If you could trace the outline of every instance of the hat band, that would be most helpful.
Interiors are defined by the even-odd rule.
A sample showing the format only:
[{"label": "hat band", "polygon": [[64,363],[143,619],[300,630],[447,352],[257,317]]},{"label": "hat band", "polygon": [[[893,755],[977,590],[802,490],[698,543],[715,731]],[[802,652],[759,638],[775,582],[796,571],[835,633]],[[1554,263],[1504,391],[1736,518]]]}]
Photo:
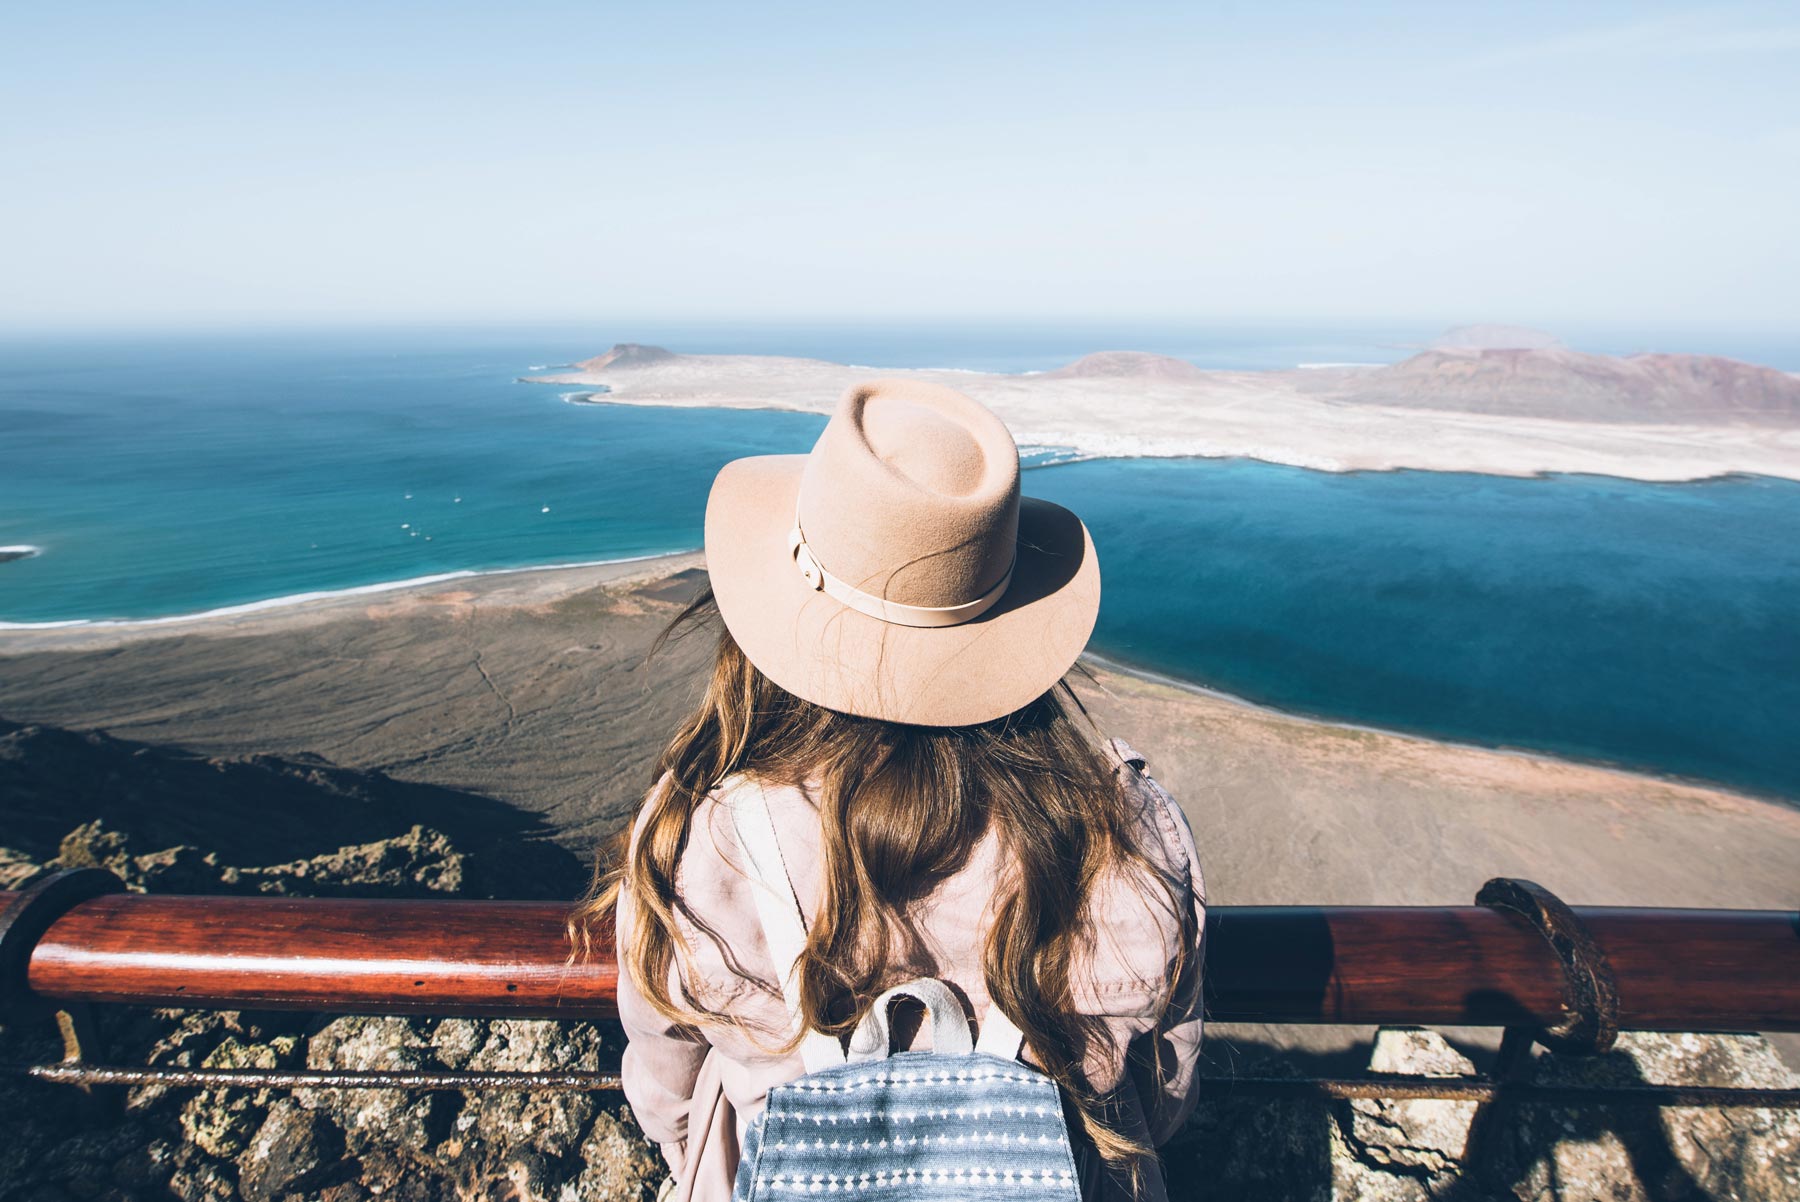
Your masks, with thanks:
[{"label": "hat band", "polygon": [[798,569],[814,590],[821,591],[848,607],[873,618],[893,624],[922,628],[955,626],[974,620],[996,604],[1009,587],[1016,565],[1016,556],[999,582],[981,596],[971,601],[947,607],[914,606],[892,601],[858,589],[825,569],[810,550],[797,520],[789,535],[790,552]]}]

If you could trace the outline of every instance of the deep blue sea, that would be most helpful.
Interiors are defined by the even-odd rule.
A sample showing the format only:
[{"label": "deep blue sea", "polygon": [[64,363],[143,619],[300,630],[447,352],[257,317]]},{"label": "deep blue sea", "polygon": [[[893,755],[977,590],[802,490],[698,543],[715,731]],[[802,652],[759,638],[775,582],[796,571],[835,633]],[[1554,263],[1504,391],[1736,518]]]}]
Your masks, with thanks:
[{"label": "deep blue sea", "polygon": [[[1097,348],[1153,349],[1217,368],[1397,360],[1436,330],[1240,328],[1218,330],[719,328],[334,332],[0,341],[0,546],[36,546],[38,554],[0,564],[0,622],[32,623],[154,618],[450,573],[650,555],[697,546],[705,491],[720,464],[739,455],[806,450],[823,419],[777,412],[685,411],[567,403],[569,389],[516,382],[518,376],[598,353],[615,340],[655,341],[680,350],[803,354],[880,367],[1048,368]],[[1119,660],[1296,712],[1483,744],[1530,748],[1800,797],[1800,483],[1750,478],[1671,486],[1576,476],[1526,480],[1425,472],[1330,474],[1237,460],[1121,460],[1032,467],[1025,489],[1075,508],[1094,530],[1106,586],[1095,650]],[[1712,337],[1657,347],[1723,353],[1800,370],[1800,344]],[[1642,350],[1631,338],[1593,336],[1583,349]]]}]

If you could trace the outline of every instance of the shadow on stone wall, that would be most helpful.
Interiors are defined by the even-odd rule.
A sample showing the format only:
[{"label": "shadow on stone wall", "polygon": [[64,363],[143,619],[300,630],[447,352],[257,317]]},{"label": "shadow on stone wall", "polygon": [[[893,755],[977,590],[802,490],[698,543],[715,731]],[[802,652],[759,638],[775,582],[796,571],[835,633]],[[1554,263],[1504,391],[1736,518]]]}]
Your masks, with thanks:
[{"label": "shadow on stone wall", "polygon": [[[1171,1198],[1231,1202],[1271,1199],[1389,1202],[1677,1202],[1800,1199],[1800,1115],[1792,1111],[1706,1108],[1496,1106],[1483,1117],[1481,1138],[1469,1141],[1477,1106],[1468,1102],[1359,1100],[1328,1103],[1234,1097],[1228,1085],[1211,1085],[1186,1129],[1163,1152]],[[1539,1054],[1528,1079],[1545,1084],[1628,1086],[1647,1084],[1795,1088],[1800,1082],[1763,1038],[1754,1035],[1625,1033],[1614,1051],[1591,1059]],[[1209,1048],[1211,1071],[1282,1077],[1376,1074],[1466,1075],[1476,1066],[1435,1031],[1384,1028],[1371,1043],[1330,1055],[1308,1055],[1244,1039]]]},{"label": "shadow on stone wall", "polygon": [[[1171,1202],[1205,1198],[1206,1202],[1264,1202],[1270,1198],[1306,1202],[1331,1198],[1332,1150],[1327,1109],[1315,1102],[1235,1096],[1228,1084],[1207,1085],[1190,1122],[1161,1152]],[[1204,1050],[1204,1071],[1210,1076],[1227,1074],[1289,1078],[1336,1075],[1355,1071],[1367,1059],[1367,1046],[1341,1053],[1317,1054],[1279,1049],[1257,1041],[1226,1037],[1209,1039]]]}]

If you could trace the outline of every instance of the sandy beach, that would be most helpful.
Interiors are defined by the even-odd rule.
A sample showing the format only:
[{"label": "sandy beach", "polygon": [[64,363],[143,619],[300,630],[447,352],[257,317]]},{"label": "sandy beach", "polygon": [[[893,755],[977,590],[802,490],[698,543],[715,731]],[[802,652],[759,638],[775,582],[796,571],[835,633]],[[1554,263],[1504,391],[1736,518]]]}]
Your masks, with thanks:
[{"label": "sandy beach", "polygon": [[[686,639],[645,665],[649,643],[704,579],[697,554],[646,561],[487,575],[188,621],[0,632],[0,716],[17,722],[106,731],[117,737],[220,755],[318,756],[342,767],[466,790],[539,817],[562,845],[583,854],[621,825],[641,795],[662,740],[696,693],[704,639]],[[1528,875],[1577,903],[1788,908],[1800,903],[1792,867],[1800,861],[1800,810],[1717,789],[1534,755],[1467,747],[1299,718],[1092,661],[1084,693],[1102,730],[1132,742],[1183,804],[1196,830],[1213,898],[1226,903],[1465,903],[1491,875]]]},{"label": "sandy beach", "polygon": [[[134,754],[218,757],[202,813],[176,816],[188,842],[284,842],[282,856],[315,855],[347,842],[398,836],[422,821],[496,861],[542,863],[542,879],[574,892],[596,847],[630,820],[668,733],[697,696],[711,641],[688,637],[646,664],[651,641],[705,581],[698,553],[646,561],[485,575],[216,616],[138,624],[0,631],[0,720],[49,728],[13,746],[47,748],[55,763],[15,765],[48,841],[105,811],[126,823],[167,829],[166,806],[125,783]],[[1536,755],[1468,747],[1297,717],[1088,659],[1080,691],[1102,733],[1126,738],[1179,800],[1195,831],[1210,900],[1218,904],[1468,904],[1485,879],[1504,874],[1536,880],[1574,904],[1793,909],[1799,905],[1800,809],[1719,789]],[[1361,1067],[1368,1032],[1350,1028],[1215,1028],[1213,1055],[1291,1048]],[[290,813],[296,788],[323,823],[314,831]],[[61,784],[74,760],[98,755],[89,780]],[[64,732],[104,730],[112,739],[97,749]],[[1493,1031],[1461,1031],[1465,1047],[1490,1046]],[[1772,1037],[1789,1059],[1800,1058],[1800,1036]],[[373,805],[339,803],[345,788],[376,800]]]},{"label": "sandy beach", "polygon": [[1648,422],[1578,420],[1379,403],[1369,398],[1371,369],[1339,366],[1289,371],[1204,371],[1176,360],[1127,354],[1095,355],[1059,371],[1011,375],[955,370],[897,370],[776,356],[667,354],[552,373],[532,379],[604,390],[591,401],[685,407],[770,408],[829,414],[845,388],[883,375],[923,379],[954,387],[1000,413],[1023,446],[1066,448],[1081,457],[1241,457],[1326,471],[1421,469],[1517,476],[1582,472],[1649,481],[1686,481],[1740,473],[1800,479],[1800,431],[1791,422],[1697,419]]}]

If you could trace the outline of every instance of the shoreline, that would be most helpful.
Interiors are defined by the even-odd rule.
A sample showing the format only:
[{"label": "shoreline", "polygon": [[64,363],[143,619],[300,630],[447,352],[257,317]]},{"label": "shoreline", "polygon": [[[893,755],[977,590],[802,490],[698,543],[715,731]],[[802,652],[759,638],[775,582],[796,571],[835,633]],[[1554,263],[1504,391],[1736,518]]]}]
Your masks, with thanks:
[{"label": "shoreline", "polygon": [[5,634],[47,631],[118,630],[125,631],[219,620],[333,602],[352,597],[428,588],[453,581],[628,565],[666,559],[671,560],[698,553],[698,548],[609,559],[564,562],[493,569],[462,569],[338,589],[316,590],[233,604],[190,613],[143,618],[68,619],[25,622],[0,621],[0,654],[5,652]]},{"label": "shoreline", "polygon": [[[0,619],[0,633],[68,629],[127,628],[183,623],[360,594],[370,594],[424,586],[459,579],[622,564],[680,556],[699,551],[697,547],[614,558],[553,562],[494,568],[464,568],[418,576],[281,595],[183,613],[145,617],[51,619],[20,621]],[[1323,467],[1264,459],[1249,455],[1207,455],[1183,453],[1090,453],[1069,445],[1020,444],[1022,474],[1087,463],[1141,459],[1215,461],[1237,460],[1339,475],[1399,475],[1411,472],[1443,474],[1505,475],[1472,470],[1405,467]],[[1569,478],[1625,479],[1634,483],[1682,487],[1743,481],[1800,482],[1800,478],[1737,470],[1679,479],[1648,479],[1577,470],[1544,470],[1505,477],[1551,481]],[[0,564],[43,554],[43,546],[0,546]],[[570,404],[597,406],[629,402],[640,407],[690,408],[695,406],[597,400],[564,400]],[[779,412],[805,411],[782,406],[757,406]],[[1036,462],[1022,462],[1034,454],[1048,457]]]},{"label": "shoreline", "polygon": [[[191,614],[159,618],[28,625],[0,623],[0,657],[39,653],[107,650],[174,637],[240,637],[273,634],[353,616],[375,617],[446,604],[476,608],[542,607],[591,590],[665,581],[683,572],[705,567],[700,549],[652,555],[551,565],[446,573],[342,590],[303,593]],[[1711,791],[1800,812],[1800,800],[1699,778],[1511,745],[1488,745],[1278,707],[1141,665],[1124,662],[1090,649],[1083,652],[1079,663],[1093,670],[1095,683],[1105,690],[1104,677],[1123,678],[1144,686],[1167,689],[1245,714],[1322,731],[1406,741],[1426,748],[1513,759],[1530,766],[1561,766],[1607,774],[1635,784],[1654,782],[1678,788]]]},{"label": "shoreline", "polygon": [[[649,648],[702,581],[702,556],[695,553],[589,567],[510,572],[336,598],[175,625],[0,633],[0,717],[29,726],[93,732],[204,755],[273,757],[302,771],[319,758],[348,770],[442,787],[539,815],[543,834],[584,856],[634,813],[665,742],[699,696],[712,640],[679,638],[648,660]],[[1099,729],[1130,741],[1183,806],[1207,850],[1206,871],[1216,899],[1237,904],[1464,904],[1491,875],[1525,875],[1577,904],[1668,904],[1781,909],[1796,904],[1791,867],[1800,850],[1800,808],[1729,788],[1512,749],[1499,750],[1298,715],[1090,655],[1082,661],[1094,679],[1076,684]]]},{"label": "shoreline", "polygon": [[[520,571],[304,603],[183,625],[0,633],[0,769],[13,771],[17,798],[64,797],[69,827],[92,820],[98,800],[132,804],[130,792],[84,783],[117,752],[126,778],[143,762],[214,763],[201,773],[232,822],[256,822],[258,794],[232,783],[249,770],[305,784],[325,770],[372,796],[410,795],[422,809],[365,812],[397,834],[418,821],[453,834],[470,812],[499,816],[522,835],[483,853],[545,840],[584,860],[633,820],[668,742],[704,691],[713,641],[704,631],[649,652],[702,580],[700,555],[690,554],[585,568]],[[1130,742],[1179,804],[1198,840],[1208,897],[1228,905],[1468,905],[1484,882],[1498,876],[1532,879],[1571,904],[1792,910],[1800,901],[1792,866],[1800,860],[1800,808],[1736,790],[1521,751],[1491,749],[1295,715],[1139,669],[1121,669],[1101,655],[1082,661],[1094,679],[1075,683],[1098,731]],[[1324,1028],[1306,1038],[1337,1046]]]},{"label": "shoreline", "polygon": [[[425,587],[449,581],[644,562],[699,553],[697,547],[614,558],[554,562],[497,568],[467,568],[333,589],[311,590],[183,613],[134,618],[81,618],[16,621],[0,619],[0,639],[7,633],[69,629],[124,629],[189,623],[354,596]],[[1625,479],[1635,483],[1673,487],[1700,486],[1738,481],[1800,483],[1800,478],[1736,470],[1679,479],[1649,479],[1578,470],[1548,470],[1510,475],[1461,469],[1403,467],[1322,467],[1264,459],[1248,455],[1203,455],[1183,453],[1088,453],[1072,446],[1021,443],[1021,459],[1033,454],[1053,456],[1038,462],[1021,463],[1022,474],[1088,463],[1139,459],[1221,461],[1237,460],[1339,475],[1398,475],[1410,472],[1485,475],[1552,481],[1567,478]],[[0,547],[0,563],[42,555],[42,546]],[[624,402],[583,400],[564,403],[595,406]],[[802,411],[780,406],[761,406],[772,411]],[[641,407],[657,407],[648,402],[630,402]]]},{"label": "shoreline", "polygon": [[1394,740],[1410,740],[1432,748],[1517,759],[1528,764],[1547,764],[1611,774],[1627,782],[1657,782],[1682,788],[1722,792],[1760,804],[1772,805],[1800,813],[1800,797],[1754,791],[1738,785],[1644,767],[1635,767],[1616,761],[1546,751],[1508,744],[1488,744],[1444,737],[1418,731],[1373,725],[1304,711],[1286,709],[1152,669],[1114,659],[1087,649],[1080,662],[1141,683],[1158,686],[1267,718],[1350,734],[1371,735]]}]

